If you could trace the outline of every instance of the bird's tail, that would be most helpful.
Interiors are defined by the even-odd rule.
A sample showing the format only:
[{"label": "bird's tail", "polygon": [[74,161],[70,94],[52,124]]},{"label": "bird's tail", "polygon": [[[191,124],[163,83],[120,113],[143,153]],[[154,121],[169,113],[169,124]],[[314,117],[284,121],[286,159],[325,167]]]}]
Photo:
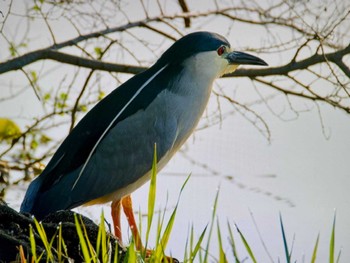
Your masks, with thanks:
[{"label": "bird's tail", "polygon": [[45,180],[45,176],[41,175],[36,178],[30,185],[27,191],[24,199],[21,205],[20,212],[24,213],[25,212],[29,213],[33,215],[38,219],[42,219],[47,215],[56,211],[70,209],[82,204],[82,202],[79,202],[79,194],[76,201],[72,201],[72,192],[68,191],[68,190],[72,189],[72,186],[77,176],[77,172],[76,171],[66,176],[62,177],[60,183],[51,185],[49,189],[44,189]]},{"label": "bird's tail", "polygon": [[22,213],[26,212],[32,214],[33,214],[33,208],[42,183],[40,176],[39,176],[34,180],[32,181],[28,188],[23,201],[20,208],[20,212]]}]

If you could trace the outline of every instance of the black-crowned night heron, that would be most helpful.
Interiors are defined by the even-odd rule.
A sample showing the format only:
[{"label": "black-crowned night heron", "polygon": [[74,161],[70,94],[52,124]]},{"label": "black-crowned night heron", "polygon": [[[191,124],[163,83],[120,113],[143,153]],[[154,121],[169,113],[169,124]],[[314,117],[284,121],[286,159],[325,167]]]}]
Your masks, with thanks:
[{"label": "black-crowned night heron", "polygon": [[133,77],[112,92],[87,113],[62,143],[42,173],[31,183],[21,206],[21,212],[28,212],[39,218],[58,210],[71,209],[78,206],[111,202],[115,236],[121,241],[120,220],[120,210],[122,205],[129,222],[136,244],[140,249],[141,243],[132,210],[130,194],[150,179],[150,175],[155,143],[157,147],[158,170],[162,168],[178,150],[192,133],[200,119],[207,104],[214,80],[226,73],[232,72],[241,64],[258,65],[268,65],[263,60],[248,54],[231,50],[229,42],[218,34],[206,32],[196,32],[179,39],[164,53],[154,65],[147,70]]}]

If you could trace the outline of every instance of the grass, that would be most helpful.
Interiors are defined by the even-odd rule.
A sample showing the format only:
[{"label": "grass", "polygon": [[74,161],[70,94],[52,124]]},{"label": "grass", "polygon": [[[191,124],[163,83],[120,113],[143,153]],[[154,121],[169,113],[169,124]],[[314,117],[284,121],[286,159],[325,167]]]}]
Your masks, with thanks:
[{"label": "grass", "polygon": [[[126,255],[121,259],[118,255],[118,245],[116,244],[116,253],[112,255],[109,237],[106,233],[104,213],[101,213],[99,228],[95,247],[93,247],[88,237],[87,231],[81,218],[79,215],[75,215],[75,220],[76,232],[79,238],[81,253],[85,262],[104,263],[110,262],[117,263],[152,262],[168,262],[169,258],[164,255],[175,223],[177,211],[180,201],[181,195],[190,177],[190,175],[185,181],[179,193],[178,199],[169,219],[165,222],[165,210],[159,214],[156,226],[156,234],[155,247],[152,254],[148,254],[144,251],[136,251],[133,239],[126,249]],[[250,261],[255,263],[260,262],[254,253],[254,249],[249,241],[236,224],[234,224],[235,228],[227,221],[228,237],[223,238],[218,218],[216,216],[216,211],[218,202],[219,190],[218,190],[215,198],[210,222],[202,231],[199,237],[196,240],[193,225],[190,229],[185,244],[184,255],[181,261],[185,263],[200,262],[213,262],[226,263],[228,256],[224,249],[223,240],[229,241],[232,254],[235,263]],[[30,226],[29,235],[31,250],[30,252],[31,256],[27,259],[21,245],[19,248],[19,262],[40,262],[45,252],[46,262],[66,262],[69,257],[66,245],[62,236],[62,225],[60,224],[57,229],[57,233],[49,240],[41,223],[34,219],[34,226]],[[148,210],[146,234],[144,244],[148,246],[155,214],[157,162],[155,150],[148,199]],[[281,214],[280,216],[281,242],[283,245],[285,257],[283,261],[278,260],[278,262],[298,262],[292,259],[292,250],[289,249],[287,237]],[[329,244],[329,263],[339,263],[341,252],[335,258],[335,236],[336,216],[334,216]],[[310,262],[313,263],[317,262],[317,257],[320,237],[318,235],[312,252]],[[37,251],[36,242],[34,236],[34,231],[39,235],[45,249],[40,255]],[[210,250],[210,246],[213,241],[217,242],[219,250],[216,253],[219,258],[214,258]],[[238,254],[237,247],[238,242],[243,248]],[[217,236],[215,237],[211,234],[216,230]],[[238,256],[244,254],[244,259]],[[253,218],[256,229],[258,230],[257,226]],[[263,242],[262,238],[257,242]],[[140,229],[142,227],[140,219]],[[321,262],[325,262],[323,258]]]},{"label": "grass", "polygon": [[[109,241],[109,237],[106,232],[104,215],[102,211],[101,215],[97,240],[95,248],[92,246],[83,222],[79,215],[75,215],[75,222],[77,234],[79,238],[81,250],[85,262],[104,263],[110,262],[117,263],[124,263],[145,262],[146,258],[146,253],[135,250],[135,245],[132,239],[126,250],[126,255],[122,261],[118,258],[118,247],[116,243],[116,251],[112,259],[111,249]],[[201,233],[199,237],[195,242],[194,226],[190,227],[190,232],[185,243],[185,253],[182,262],[186,263],[199,262],[215,262],[224,263],[228,262],[226,253],[223,247],[223,240],[219,220],[215,217],[217,204],[217,194],[214,205],[211,222]],[[47,258],[46,262],[66,262],[69,257],[65,243],[62,237],[62,226],[59,225],[56,235],[49,241],[47,237],[44,228],[38,221],[34,219],[35,227],[30,226],[29,237],[31,248],[31,261],[26,258],[22,247],[19,247],[19,262],[40,262],[44,252]],[[172,228],[175,222],[177,209],[181,194],[189,178],[188,177],[180,191],[178,201],[168,221],[164,225],[164,217],[165,211],[158,217],[156,245],[152,254],[147,258],[147,262],[166,262],[165,250],[171,235]],[[252,263],[260,262],[254,254],[254,249],[237,225],[235,223],[236,237],[230,223],[228,221],[227,226],[231,251],[235,262],[245,262],[248,258]],[[335,236],[336,216],[334,216],[329,244],[329,263],[339,263],[341,252],[335,258]],[[282,262],[298,262],[292,259],[292,253],[288,246],[287,237],[281,214],[280,216],[281,242],[283,243],[285,258]],[[36,243],[34,237],[34,231],[38,234],[46,250],[38,255],[36,248]],[[318,235],[315,242],[310,262],[313,263],[317,262],[317,256],[320,236]],[[218,243],[218,258],[214,259],[210,251],[210,245],[213,240]],[[152,224],[154,214],[148,217],[148,221],[145,244],[149,243],[149,235]],[[248,255],[243,259],[239,257],[236,245],[239,241],[245,248],[239,253]],[[216,226],[217,238],[211,236]],[[52,247],[56,238],[57,247]],[[149,204],[149,206],[154,208],[154,204]],[[207,237],[206,244],[204,244],[205,237]]]}]

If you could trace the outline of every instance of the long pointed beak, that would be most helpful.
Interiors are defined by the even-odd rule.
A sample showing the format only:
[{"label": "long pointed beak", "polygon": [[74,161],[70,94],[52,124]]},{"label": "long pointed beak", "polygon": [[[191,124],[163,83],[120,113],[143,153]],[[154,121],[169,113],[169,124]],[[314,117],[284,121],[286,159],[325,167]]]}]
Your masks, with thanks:
[{"label": "long pointed beak", "polygon": [[231,65],[259,65],[268,66],[268,64],[263,60],[255,56],[242,52],[237,51],[233,51],[226,56],[226,58]]}]

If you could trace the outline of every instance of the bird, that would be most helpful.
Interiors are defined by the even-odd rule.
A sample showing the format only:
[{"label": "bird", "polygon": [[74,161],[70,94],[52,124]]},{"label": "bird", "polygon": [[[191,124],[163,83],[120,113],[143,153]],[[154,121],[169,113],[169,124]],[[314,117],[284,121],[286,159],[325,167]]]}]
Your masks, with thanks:
[{"label": "bird", "polygon": [[155,145],[158,171],[166,165],[194,131],[207,105],[215,78],[234,72],[239,65],[255,65],[268,66],[265,61],[255,56],[242,52],[233,50],[225,37],[213,32],[200,31],[187,34],[172,44],[150,68],[134,76],[118,87],[93,107],[78,123],[63,141],[41,174],[32,181],[28,188],[20,209],[22,213],[29,213],[40,219],[51,213],[61,210],[69,210],[79,206],[111,202],[111,211],[115,236],[121,243],[122,239],[120,220],[122,207],[127,218],[137,248],[141,249],[142,245],[132,209],[131,193],[144,184],[150,179]]}]

